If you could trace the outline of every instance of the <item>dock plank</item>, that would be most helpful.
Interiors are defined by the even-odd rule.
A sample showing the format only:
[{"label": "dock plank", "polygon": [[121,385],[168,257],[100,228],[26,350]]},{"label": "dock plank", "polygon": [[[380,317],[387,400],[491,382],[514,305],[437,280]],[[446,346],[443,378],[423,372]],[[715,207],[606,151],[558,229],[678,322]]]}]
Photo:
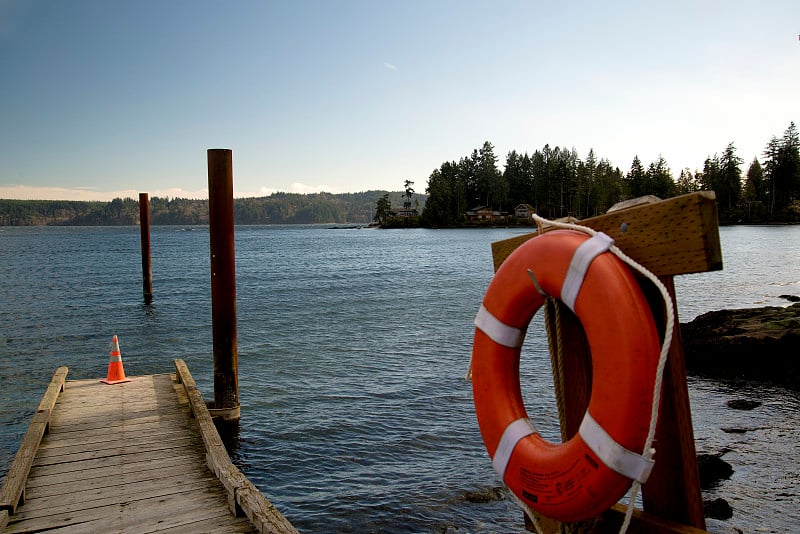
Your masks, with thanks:
[{"label": "dock plank", "polygon": [[[3,513],[0,532],[17,533],[46,532],[50,533],[251,532],[297,532],[276,510],[267,510],[279,520],[270,526],[258,517],[234,516],[231,503],[237,498],[210,468],[207,462],[206,438],[195,416],[198,404],[192,405],[184,388],[173,374],[131,377],[131,382],[114,385],[101,384],[98,380],[67,381],[59,395],[49,391],[47,398],[57,398],[53,409],[34,418],[34,424],[46,424],[49,431],[34,445],[27,448],[24,456],[27,479],[21,504]],[[239,499],[251,499],[241,487],[237,487]],[[266,500],[261,495],[256,501],[263,507]],[[43,429],[37,427],[37,436]]]}]

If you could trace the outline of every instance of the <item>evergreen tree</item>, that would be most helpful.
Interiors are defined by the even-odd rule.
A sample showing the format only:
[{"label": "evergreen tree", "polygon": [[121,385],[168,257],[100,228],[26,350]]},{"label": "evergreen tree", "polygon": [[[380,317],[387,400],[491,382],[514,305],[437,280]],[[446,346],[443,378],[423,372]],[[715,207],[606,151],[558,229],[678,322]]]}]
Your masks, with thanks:
[{"label": "evergreen tree", "polygon": [[474,149],[470,157],[462,158],[458,163],[460,178],[464,185],[467,204],[471,207],[480,206],[482,196],[478,184],[479,156],[477,149]]},{"label": "evergreen tree", "polygon": [[626,177],[627,198],[636,198],[648,194],[647,189],[647,175],[639,157],[636,154],[632,162],[630,170]]},{"label": "evergreen tree", "polygon": [[595,186],[597,167],[597,160],[593,149],[590,149],[585,162],[579,162],[577,173],[577,199],[576,212],[579,217],[589,217],[593,212],[595,204],[593,200],[595,190]]},{"label": "evergreen tree", "polygon": [[527,198],[529,193],[529,189],[523,167],[523,158],[516,151],[512,151],[507,154],[505,168],[502,176],[508,187],[508,193],[510,204],[513,206],[527,202]]},{"label": "evergreen tree", "polygon": [[508,193],[508,189],[502,179],[502,175],[497,167],[497,158],[493,153],[494,148],[490,142],[486,141],[478,152],[478,157],[476,173],[476,180],[479,198],[488,206],[499,206],[507,200]]},{"label": "evergreen tree", "polygon": [[646,188],[644,194],[649,195],[654,195],[662,199],[666,199],[675,195],[675,183],[670,170],[663,156],[659,156],[659,159],[655,162],[650,164],[646,173],[646,180],[645,178]]},{"label": "evergreen tree", "polygon": [[717,182],[715,184],[715,189],[719,206],[729,211],[737,206],[741,192],[741,171],[740,166],[744,161],[736,155],[734,145],[731,141],[728,145],[719,161],[719,174]]},{"label": "evergreen tree", "polygon": [[743,192],[744,199],[749,202],[765,201],[768,197],[765,190],[764,173],[763,169],[757,158],[754,158],[746,173],[745,184]]},{"label": "evergreen tree", "polygon": [[536,212],[547,218],[554,216],[553,206],[549,194],[549,171],[547,165],[547,157],[550,152],[549,145],[545,145],[542,151],[536,150],[531,158],[532,182],[534,205]]},{"label": "evergreen tree", "polygon": [[782,209],[790,205],[795,199],[800,197],[800,137],[795,123],[791,122],[783,136],[778,153],[777,163],[773,179],[775,184],[775,197],[776,209]]},{"label": "evergreen tree", "polygon": [[581,216],[580,206],[581,198],[581,191],[579,186],[578,171],[581,164],[580,158],[574,146],[571,151],[566,149],[562,150],[564,160],[563,167],[566,204],[567,215],[577,217]]},{"label": "evergreen tree", "polygon": [[405,179],[404,186],[404,201],[403,205],[406,210],[410,209],[412,204],[412,199],[414,192],[413,188],[410,186],[413,186],[414,182]]},{"label": "evergreen tree", "polygon": [[592,215],[604,213],[612,206],[621,200],[623,195],[623,175],[620,169],[613,167],[607,159],[601,159],[597,166],[595,177],[596,203],[593,209]]},{"label": "evergreen tree", "polygon": [[699,185],[696,180],[697,176],[688,168],[684,168],[680,173],[679,177],[676,184],[676,194],[681,195],[695,192],[699,190]]},{"label": "evergreen tree", "polygon": [[517,200],[519,201],[515,205],[521,203],[533,204],[534,192],[534,188],[533,184],[534,180],[532,160],[526,152],[522,157],[519,166],[519,171],[521,175],[521,182],[519,186],[519,190],[521,195]]},{"label": "evergreen tree", "polygon": [[768,195],[768,208],[770,215],[774,214],[776,206],[776,198],[778,194],[778,188],[776,185],[776,176],[778,172],[780,152],[781,152],[781,141],[773,135],[764,151],[765,164],[764,162],[765,185],[766,189],[765,194]]},{"label": "evergreen tree", "polygon": [[[453,184],[450,183],[447,176],[440,169],[435,169],[429,177],[426,193],[428,197],[425,208],[422,214],[422,223],[428,226],[447,226],[453,224],[453,215],[451,211],[453,190]],[[442,165],[443,169],[447,163]]]},{"label": "evergreen tree", "polygon": [[766,201],[768,197],[765,190],[765,186],[763,169],[756,157],[746,171],[745,183],[742,195],[746,207],[748,220],[758,219],[762,219],[766,213],[767,209]]},{"label": "evergreen tree", "polygon": [[421,218],[421,223],[428,226],[452,226],[461,224],[466,216],[466,203],[464,195],[464,185],[460,177],[459,163],[453,162],[445,162],[430,175],[426,192],[428,197]]},{"label": "evergreen tree", "polygon": [[716,185],[719,181],[720,167],[720,162],[719,158],[716,154],[712,157],[707,157],[704,163],[704,168],[699,180],[701,190],[714,191]]},{"label": "evergreen tree", "polygon": [[379,224],[383,225],[390,220],[392,216],[391,203],[389,199],[389,194],[387,193],[382,196],[377,200],[375,215],[373,220]]}]

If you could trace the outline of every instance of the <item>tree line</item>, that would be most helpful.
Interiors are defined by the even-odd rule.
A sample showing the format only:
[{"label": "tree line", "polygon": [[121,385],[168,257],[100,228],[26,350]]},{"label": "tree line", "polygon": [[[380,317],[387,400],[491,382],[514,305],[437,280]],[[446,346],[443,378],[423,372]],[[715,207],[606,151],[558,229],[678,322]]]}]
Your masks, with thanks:
[{"label": "tree line", "polygon": [[765,147],[763,165],[756,157],[743,176],[741,169],[743,160],[737,156],[734,143],[729,143],[725,150],[706,159],[702,170],[683,169],[676,180],[663,156],[646,166],[635,156],[626,174],[607,159],[598,157],[592,149],[583,161],[574,149],[545,146],[531,154],[512,151],[507,154],[504,169],[499,170],[493,145],[489,141],[458,161],[445,162],[431,173],[426,190],[427,200],[419,223],[426,226],[457,226],[465,223],[468,209],[486,205],[494,210],[513,214],[514,206],[527,203],[539,214],[547,218],[570,216],[584,218],[604,213],[614,204],[622,200],[652,194],[663,199],[702,190],[712,190],[716,192],[720,222],[800,221],[800,144],[797,128],[793,121],[780,138],[774,136]]},{"label": "tree line", "polygon": [[[236,224],[299,224],[344,223],[367,224],[373,220],[375,198],[385,195],[395,204],[403,204],[404,192],[366,191],[367,192],[338,194],[324,193],[306,194],[276,193],[266,197],[242,198],[234,199],[234,219]],[[129,198],[117,198],[109,202],[85,201],[33,200],[0,199],[0,226],[65,225],[75,226],[116,225],[133,225],[139,223],[139,201]],[[185,225],[208,224],[208,200],[151,197],[149,201],[150,207],[150,220],[152,225]]]}]

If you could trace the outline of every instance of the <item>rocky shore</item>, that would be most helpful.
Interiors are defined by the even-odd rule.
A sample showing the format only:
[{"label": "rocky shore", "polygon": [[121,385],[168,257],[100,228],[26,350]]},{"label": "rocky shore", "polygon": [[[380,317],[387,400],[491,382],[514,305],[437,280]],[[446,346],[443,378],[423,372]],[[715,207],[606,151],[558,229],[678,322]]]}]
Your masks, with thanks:
[{"label": "rocky shore", "polygon": [[[744,309],[725,310],[708,312],[681,326],[687,369],[688,374],[714,379],[732,380],[775,385],[800,392],[800,296],[782,295],[783,299],[795,303],[784,307],[778,306]],[[705,518],[723,521],[725,532],[743,532],[726,522],[735,515],[728,493],[715,490],[717,485],[730,478],[737,469],[752,469],[753,459],[744,459],[740,441],[734,437],[728,446],[712,452],[708,451],[698,454],[698,464],[704,499]],[[727,400],[727,409],[739,411],[759,410],[768,399],[757,398],[736,398]],[[726,423],[720,430],[733,436],[754,432],[752,427]],[[750,442],[770,436],[770,428],[764,427],[747,438]],[[727,461],[723,456],[731,456]]]},{"label": "rocky shore", "polygon": [[[722,379],[738,379],[767,382],[800,391],[800,301],[785,307],[769,307],[713,311],[699,316],[690,322],[681,324],[681,329],[688,373],[699,376]],[[785,299],[792,301],[800,298],[784,294]]]}]

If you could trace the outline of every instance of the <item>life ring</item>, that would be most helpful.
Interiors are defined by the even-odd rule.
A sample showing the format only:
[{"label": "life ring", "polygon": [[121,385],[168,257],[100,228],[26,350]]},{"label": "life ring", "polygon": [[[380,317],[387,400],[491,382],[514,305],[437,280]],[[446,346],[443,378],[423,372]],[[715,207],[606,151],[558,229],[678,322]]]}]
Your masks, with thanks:
[{"label": "life ring", "polygon": [[[541,514],[564,522],[581,521],[598,515],[620,500],[635,479],[645,483],[653,462],[641,455],[647,437],[660,349],[658,333],[649,307],[640,287],[626,265],[608,250],[614,241],[603,233],[593,237],[571,230],[555,230],[528,240],[504,261],[489,285],[476,319],[472,359],[473,396],[481,435],[498,475],[518,498]],[[529,323],[546,298],[540,291],[567,304],[581,321],[590,348],[593,374],[590,401],[579,432],[563,444],[552,444],[540,436],[527,415],[521,395],[519,368],[521,348]]]}]

